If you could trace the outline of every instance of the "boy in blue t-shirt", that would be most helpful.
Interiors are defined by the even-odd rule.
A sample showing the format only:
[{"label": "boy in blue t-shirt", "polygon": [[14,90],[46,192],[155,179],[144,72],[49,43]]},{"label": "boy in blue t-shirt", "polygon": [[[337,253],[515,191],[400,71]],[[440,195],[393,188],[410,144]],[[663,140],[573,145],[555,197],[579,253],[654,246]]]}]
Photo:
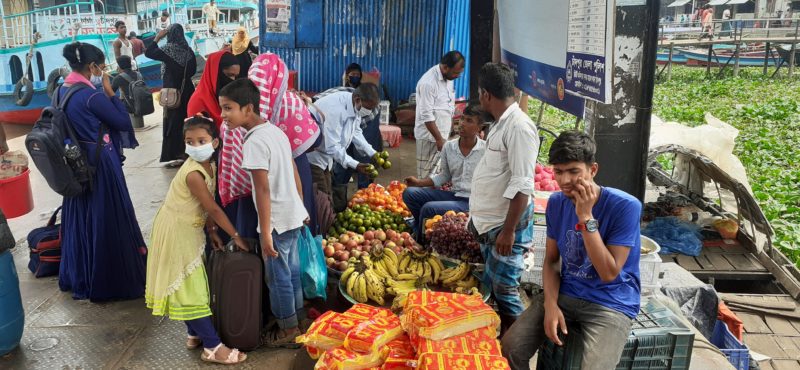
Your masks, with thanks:
[{"label": "boy in blue t-shirt", "polygon": [[509,361],[512,369],[528,369],[529,361],[546,337],[558,345],[563,344],[558,337],[558,330],[568,336],[566,320],[580,323],[583,333],[582,369],[613,369],[617,364],[631,329],[632,319],[638,314],[640,302],[640,280],[639,271],[641,202],[620,190],[597,185],[593,180],[599,168],[595,160],[595,143],[591,137],[582,132],[563,132],[553,143],[549,152],[549,161],[554,167],[555,177],[562,191],[551,195],[546,212],[547,228],[546,251],[543,268],[543,293],[535,296],[529,307],[519,318],[502,339],[503,354]]}]

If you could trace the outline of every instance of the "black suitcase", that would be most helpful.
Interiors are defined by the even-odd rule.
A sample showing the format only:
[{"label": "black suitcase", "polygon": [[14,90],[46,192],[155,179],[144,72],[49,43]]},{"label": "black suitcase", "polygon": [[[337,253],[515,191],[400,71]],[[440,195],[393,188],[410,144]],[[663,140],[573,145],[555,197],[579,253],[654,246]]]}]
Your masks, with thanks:
[{"label": "black suitcase", "polygon": [[[232,242],[226,246],[224,251],[212,251],[208,263],[208,270],[211,299],[212,321],[223,343],[229,347],[239,349],[243,351],[250,351],[259,348],[263,323],[262,312],[262,297],[265,293],[263,288],[264,282],[263,261],[256,253],[239,251]],[[251,247],[257,247],[258,243],[252,240],[247,240]]]}]

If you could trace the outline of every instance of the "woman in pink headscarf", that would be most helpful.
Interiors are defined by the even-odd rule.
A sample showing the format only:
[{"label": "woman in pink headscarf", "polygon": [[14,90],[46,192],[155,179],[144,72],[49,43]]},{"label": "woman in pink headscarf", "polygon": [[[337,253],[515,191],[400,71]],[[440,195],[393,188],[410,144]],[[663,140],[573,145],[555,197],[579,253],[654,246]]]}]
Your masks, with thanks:
[{"label": "woman in pink headscarf", "polygon": [[[259,106],[262,118],[279,127],[288,137],[302,184],[304,205],[309,214],[311,222],[310,227],[313,234],[318,235],[323,230],[318,230],[316,220],[316,210],[312,185],[310,165],[305,154],[319,144],[321,133],[317,121],[311,114],[303,99],[293,92],[288,90],[288,70],[284,62],[276,54],[264,53],[255,58],[247,76],[259,89],[261,97]],[[240,198],[239,218],[246,217],[246,214],[257,214],[251,200],[247,205],[243,197],[250,199],[250,184],[248,175],[241,169],[241,149],[245,131],[240,129],[228,130],[227,125],[223,123],[224,142],[220,165],[219,192],[223,205]]]}]

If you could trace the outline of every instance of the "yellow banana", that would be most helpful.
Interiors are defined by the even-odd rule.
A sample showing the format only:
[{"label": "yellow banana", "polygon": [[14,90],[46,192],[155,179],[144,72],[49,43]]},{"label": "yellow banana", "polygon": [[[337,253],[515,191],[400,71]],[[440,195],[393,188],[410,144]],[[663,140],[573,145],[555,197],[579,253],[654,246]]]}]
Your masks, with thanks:
[{"label": "yellow banana", "polygon": [[400,260],[398,267],[398,271],[400,274],[409,272],[408,267],[411,261],[410,255],[406,253],[404,253]]},{"label": "yellow banana", "polygon": [[441,276],[441,281],[449,279],[452,276],[456,269],[455,267],[450,267],[452,268],[447,268],[442,271]]},{"label": "yellow banana", "polygon": [[456,269],[449,277],[442,282],[444,285],[448,285],[453,284],[460,280],[462,280],[467,273],[468,273],[469,269],[468,270],[469,265],[465,263],[461,263]]},{"label": "yellow banana", "polygon": [[384,247],[383,252],[386,257],[390,259],[390,261],[387,261],[387,265],[391,263],[393,263],[396,267],[399,261],[397,254],[391,249],[389,248],[385,248]]},{"label": "yellow banana", "polygon": [[441,260],[438,255],[434,254],[431,254],[431,256],[430,260],[432,260],[438,266],[440,271],[445,270],[445,268]]},{"label": "yellow banana", "polygon": [[397,261],[393,260],[389,257],[385,257],[383,260],[383,264],[389,274],[392,278],[396,277],[399,273],[397,266]]},{"label": "yellow banana", "polygon": [[470,276],[469,278],[456,282],[456,285],[465,289],[466,290],[468,290],[474,287],[477,287],[478,283],[476,278],[474,276]]},{"label": "yellow banana", "polygon": [[356,283],[356,287],[355,289],[356,295],[355,299],[361,303],[366,303],[368,299],[367,295],[366,280],[364,274],[360,274],[357,278]]},{"label": "yellow banana", "polygon": [[399,274],[396,276],[396,280],[403,281],[417,280],[417,276],[411,273],[401,273],[403,274]]},{"label": "yellow banana", "polygon": [[387,270],[385,266],[385,259],[383,260],[378,260],[374,265],[373,271],[382,279],[391,278],[391,275]]},{"label": "yellow banana", "polygon": [[423,261],[419,263],[423,266],[423,279],[427,282],[433,281],[432,278],[432,268],[428,262],[427,261]]},{"label": "yellow banana", "polygon": [[355,271],[355,267],[353,266],[351,266],[345,270],[342,274],[340,278],[340,281],[347,282],[350,275]]},{"label": "yellow banana", "polygon": [[431,266],[433,282],[436,283],[438,282],[441,276],[441,272],[442,270],[439,265],[439,264],[435,262],[439,259],[434,256],[430,256],[427,261],[427,263]]},{"label": "yellow banana", "polygon": [[350,297],[356,298],[355,297],[355,285],[357,276],[360,274],[358,271],[355,271],[350,274],[348,279],[346,282],[346,291]]}]

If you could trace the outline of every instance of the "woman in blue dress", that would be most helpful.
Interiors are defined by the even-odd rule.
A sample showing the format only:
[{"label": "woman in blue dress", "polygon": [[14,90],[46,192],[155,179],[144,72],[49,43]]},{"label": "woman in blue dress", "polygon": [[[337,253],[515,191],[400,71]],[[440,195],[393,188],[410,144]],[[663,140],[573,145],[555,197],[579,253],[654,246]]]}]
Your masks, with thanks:
[{"label": "woman in blue dress", "polygon": [[[135,214],[122,169],[122,148],[135,148],[137,144],[126,107],[115,95],[108,76],[99,66],[105,63],[105,56],[100,49],[90,44],[75,42],[64,47],[63,54],[72,69],[64,84],[56,93],[63,98],[72,85],[86,85],[72,94],[66,104],[65,111],[88,161],[95,169],[91,189],[79,196],[64,198],[62,213],[62,261],[60,266],[59,285],[62,291],[72,291],[73,298],[103,301],[138,298],[143,296],[145,284],[146,248]],[[102,86],[94,87],[89,80],[93,77],[102,77]]]}]

